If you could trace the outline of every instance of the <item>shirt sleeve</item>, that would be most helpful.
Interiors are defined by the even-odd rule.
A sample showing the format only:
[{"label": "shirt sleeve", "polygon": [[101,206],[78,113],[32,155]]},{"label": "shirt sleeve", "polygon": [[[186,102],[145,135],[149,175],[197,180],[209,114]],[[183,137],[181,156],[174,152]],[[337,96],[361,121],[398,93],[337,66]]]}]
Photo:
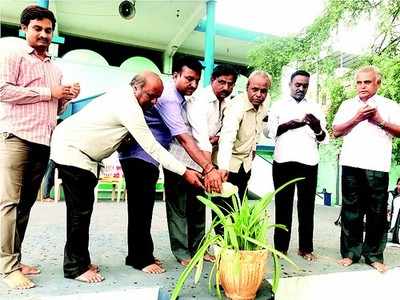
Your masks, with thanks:
[{"label": "shirt sleeve", "polygon": [[[133,104],[129,104],[117,108],[117,114],[122,125],[125,126],[136,141],[151,157],[157,161],[167,169],[180,175],[184,174],[186,170],[185,166],[177,160],[164,148],[157,142],[145,121],[143,112],[138,104],[133,111],[130,107]],[[132,99],[128,100],[132,102]]]},{"label": "shirt sleeve", "polygon": [[267,127],[268,137],[276,141],[277,129],[279,125],[279,120],[278,113],[277,104],[273,104],[269,112],[268,117]]},{"label": "shirt sleeve", "polygon": [[326,127],[327,126],[326,119],[325,115],[320,105],[316,104],[317,114],[317,116],[316,116],[320,121],[321,129],[325,132],[325,136],[323,140],[322,141],[318,141],[318,143],[324,144],[328,144],[329,142],[329,135],[327,130]]},{"label": "shirt sleeve", "polygon": [[392,123],[396,125],[400,125],[400,104],[393,101],[391,102],[392,109],[390,109],[389,123]]},{"label": "shirt sleeve", "polygon": [[217,158],[217,162],[219,169],[225,170],[229,170],[230,162],[232,154],[233,145],[236,139],[237,133],[239,129],[240,123],[243,117],[242,101],[233,102],[225,108],[224,113],[223,125],[221,130],[219,142],[219,148]]},{"label": "shirt sleeve", "polygon": [[17,85],[17,80],[20,72],[25,70],[21,70],[22,55],[14,53],[9,53],[11,54],[2,55],[0,59],[0,101],[3,102],[19,105],[24,104],[30,104],[45,101],[51,101],[51,92],[50,88],[46,87],[23,87]]},{"label": "shirt sleeve", "polygon": [[332,123],[332,126],[339,125],[337,124],[342,124],[346,122],[350,119],[347,113],[346,112],[346,105],[347,101],[346,101],[342,103],[341,104],[336,114],[335,115],[334,119]]},{"label": "shirt sleeve", "polygon": [[207,116],[208,112],[207,107],[208,109],[208,103],[206,99],[199,97],[193,97],[186,103],[186,109],[188,121],[191,127],[192,135],[196,141],[199,147],[203,151],[212,152],[212,146],[209,140],[208,129],[208,120]]},{"label": "shirt sleeve", "polygon": [[185,133],[190,133],[186,125],[182,115],[182,109],[181,104],[177,101],[179,100],[172,97],[160,97],[155,107],[158,111],[162,119],[166,125],[169,129],[173,137]]}]

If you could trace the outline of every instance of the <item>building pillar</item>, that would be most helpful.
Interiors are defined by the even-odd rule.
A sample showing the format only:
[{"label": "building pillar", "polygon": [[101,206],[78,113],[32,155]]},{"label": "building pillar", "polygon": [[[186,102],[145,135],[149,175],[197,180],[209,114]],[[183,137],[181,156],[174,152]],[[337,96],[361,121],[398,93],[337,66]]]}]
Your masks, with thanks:
[{"label": "building pillar", "polygon": [[216,0],[207,0],[207,17],[206,21],[205,44],[205,53],[204,55],[205,69],[203,81],[203,85],[205,86],[209,85],[211,78],[212,73],[214,66],[215,37],[216,30],[215,21],[215,16]]},{"label": "building pillar", "polygon": [[162,73],[165,74],[169,75],[172,74],[173,55],[174,54],[171,54],[166,51],[163,54],[163,64]]}]

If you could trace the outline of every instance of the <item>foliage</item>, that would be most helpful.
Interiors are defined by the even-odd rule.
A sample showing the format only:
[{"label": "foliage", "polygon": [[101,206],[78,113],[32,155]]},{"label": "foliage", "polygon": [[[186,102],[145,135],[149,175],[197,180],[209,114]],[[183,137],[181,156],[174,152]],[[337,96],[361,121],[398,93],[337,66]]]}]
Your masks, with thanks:
[{"label": "foliage", "polygon": [[[291,260],[268,243],[267,239],[269,230],[276,228],[287,229],[283,226],[269,223],[268,206],[272,201],[275,194],[288,185],[302,179],[295,179],[278,188],[275,192],[267,194],[259,200],[253,205],[250,204],[246,195],[241,203],[236,196],[232,196],[232,211],[228,214],[224,214],[218,206],[209,198],[198,196],[198,200],[215,212],[217,216],[213,221],[209,230],[206,234],[198,250],[180,276],[171,297],[172,300],[177,298],[185,282],[194,268],[197,267],[195,275],[195,284],[200,280],[203,267],[203,257],[207,252],[209,247],[214,245],[218,246],[220,250],[216,254],[216,260],[209,278],[209,289],[211,289],[213,278],[214,280],[218,297],[221,298],[221,293],[219,287],[219,265],[221,257],[226,250],[233,250],[237,253],[241,250],[258,250],[265,249],[271,252],[273,257],[274,265],[272,289],[275,291],[278,285],[280,276],[280,269],[279,258],[283,258],[291,264],[296,266]],[[213,233],[214,229],[218,224],[223,225],[224,231],[223,236]],[[241,268],[237,260],[235,267],[238,271]]]}]

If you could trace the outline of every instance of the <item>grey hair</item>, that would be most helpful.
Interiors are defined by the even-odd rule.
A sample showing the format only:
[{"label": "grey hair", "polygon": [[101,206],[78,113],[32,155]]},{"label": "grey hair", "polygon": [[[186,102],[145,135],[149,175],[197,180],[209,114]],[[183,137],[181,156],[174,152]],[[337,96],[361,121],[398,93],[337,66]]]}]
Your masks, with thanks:
[{"label": "grey hair", "polygon": [[248,87],[250,81],[253,77],[258,76],[264,77],[267,81],[268,86],[266,87],[270,88],[272,84],[272,76],[268,73],[262,70],[255,70],[249,75],[248,80],[246,87]]},{"label": "grey hair", "polygon": [[371,72],[375,74],[377,81],[377,83],[381,83],[382,76],[381,73],[378,68],[372,65],[367,65],[369,66],[364,66],[359,68],[356,72],[356,78],[359,73],[366,73]]},{"label": "grey hair", "polygon": [[145,85],[146,81],[145,75],[144,77],[143,74],[139,73],[141,74],[136,74],[132,79],[130,83],[131,86],[133,87],[137,86],[136,87],[142,88]]}]

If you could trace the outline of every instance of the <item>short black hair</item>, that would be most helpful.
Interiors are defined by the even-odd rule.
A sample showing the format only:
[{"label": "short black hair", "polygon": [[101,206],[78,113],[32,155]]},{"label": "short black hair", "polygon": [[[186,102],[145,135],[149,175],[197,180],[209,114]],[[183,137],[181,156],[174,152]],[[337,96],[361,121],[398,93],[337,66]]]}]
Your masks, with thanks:
[{"label": "short black hair", "polygon": [[36,20],[49,19],[52,23],[52,28],[54,31],[56,23],[56,19],[52,11],[37,5],[32,5],[27,7],[22,11],[20,18],[20,24],[22,24],[26,26],[28,26],[31,20]]},{"label": "short black hair", "polygon": [[199,60],[193,57],[187,56],[183,56],[179,58],[178,58],[175,63],[172,71],[175,72],[180,73],[185,65],[187,67],[190,69],[199,73],[200,75],[203,68],[203,67]]},{"label": "short black hair", "polygon": [[237,71],[233,66],[224,64],[221,64],[217,66],[213,70],[211,78],[214,79],[220,76],[226,76],[233,75],[235,83],[236,81],[238,76],[238,72]]},{"label": "short black hair", "polygon": [[400,177],[399,177],[396,184],[399,184],[400,181]]},{"label": "short black hair", "polygon": [[302,70],[298,70],[296,71],[292,74],[290,78],[290,82],[292,82],[293,78],[300,75],[300,76],[304,76],[310,78],[311,75],[306,71]]}]

